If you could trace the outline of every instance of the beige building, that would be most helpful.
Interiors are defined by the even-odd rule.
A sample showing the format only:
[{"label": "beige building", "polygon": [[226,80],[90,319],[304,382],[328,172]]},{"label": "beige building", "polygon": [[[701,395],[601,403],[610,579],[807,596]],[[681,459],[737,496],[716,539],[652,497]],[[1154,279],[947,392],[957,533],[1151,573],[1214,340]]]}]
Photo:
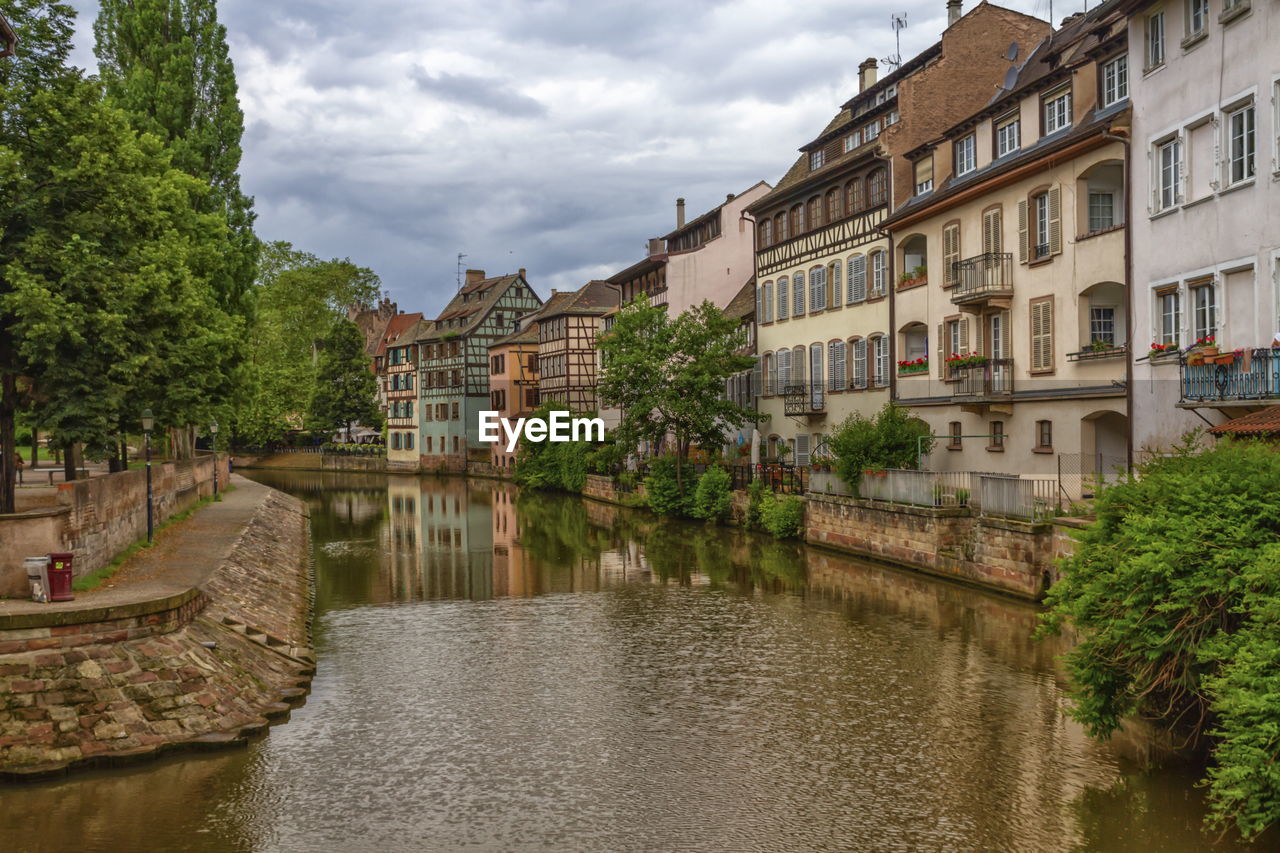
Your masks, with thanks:
[{"label": "beige building", "polygon": [[1078,493],[1091,473],[1108,473],[1127,464],[1126,370],[1129,334],[1125,264],[1125,144],[1129,118],[1124,20],[1109,5],[1068,19],[1051,37],[1030,46],[991,103],[905,155],[913,173],[928,176],[885,223],[893,237],[895,269],[901,270],[894,289],[895,397],[930,424],[939,441],[924,466],[937,470],[967,470],[1062,478],[1067,489]]},{"label": "beige building", "polygon": [[811,452],[851,413],[874,414],[889,400],[892,377],[892,331],[890,297],[894,275],[890,241],[882,226],[895,198],[909,198],[911,178],[898,176],[902,154],[985,105],[1012,65],[996,45],[1036,43],[1048,30],[1046,22],[984,2],[962,17],[959,0],[950,0],[948,26],[939,42],[877,81],[877,61],[869,58],[859,69],[859,93],[846,103],[818,137],[800,148],[801,155],[771,193],[747,208],[757,227],[756,270],[760,408],[763,413],[761,457],[809,464]]}]

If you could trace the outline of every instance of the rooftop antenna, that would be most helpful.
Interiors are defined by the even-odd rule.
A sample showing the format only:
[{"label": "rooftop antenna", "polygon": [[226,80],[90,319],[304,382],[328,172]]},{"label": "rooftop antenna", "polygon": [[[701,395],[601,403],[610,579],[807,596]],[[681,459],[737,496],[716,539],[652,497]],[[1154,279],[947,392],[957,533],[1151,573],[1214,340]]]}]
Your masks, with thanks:
[{"label": "rooftop antenna", "polygon": [[463,259],[469,256],[461,252],[457,254],[457,270],[456,274],[457,288],[461,291],[463,284],[463,278],[464,268]]},{"label": "rooftop antenna", "polygon": [[888,66],[890,71],[895,70],[902,65],[900,43],[900,32],[907,27],[907,12],[899,14],[891,14],[891,27],[894,33],[895,39],[895,54],[881,60]]}]

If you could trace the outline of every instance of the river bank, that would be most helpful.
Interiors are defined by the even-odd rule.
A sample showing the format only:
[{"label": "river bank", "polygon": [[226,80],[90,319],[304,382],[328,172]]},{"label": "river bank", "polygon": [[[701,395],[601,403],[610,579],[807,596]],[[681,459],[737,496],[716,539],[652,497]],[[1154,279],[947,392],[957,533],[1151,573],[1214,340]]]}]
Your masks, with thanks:
[{"label": "river bank", "polygon": [[309,518],[304,503],[237,475],[234,490],[166,532],[154,547],[135,554],[102,589],[79,594],[75,602],[41,605],[15,600],[0,603],[0,778],[27,778],[84,766],[122,763],[177,748],[207,747],[240,742],[259,731],[305,695],[314,667],[310,638]]}]

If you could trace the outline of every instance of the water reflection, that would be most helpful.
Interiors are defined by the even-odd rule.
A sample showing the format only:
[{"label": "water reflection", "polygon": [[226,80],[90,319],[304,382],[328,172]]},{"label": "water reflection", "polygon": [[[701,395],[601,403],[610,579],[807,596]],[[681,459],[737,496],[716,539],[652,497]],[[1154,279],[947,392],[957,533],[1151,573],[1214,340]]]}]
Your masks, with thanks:
[{"label": "water reflection", "polygon": [[31,788],[0,791],[0,835],[12,849],[337,850],[806,850],[1199,850],[1209,841],[1198,829],[1203,803],[1185,773],[1140,774],[1114,750],[1094,744],[1063,717],[1054,649],[1029,640],[1037,611],[1029,605],[790,543],[653,517],[569,496],[519,494],[506,483],[433,478],[258,472],[253,476],[309,502],[316,547],[319,673],[310,700],[288,723],[242,752],[148,765],[127,774],[90,774]]}]

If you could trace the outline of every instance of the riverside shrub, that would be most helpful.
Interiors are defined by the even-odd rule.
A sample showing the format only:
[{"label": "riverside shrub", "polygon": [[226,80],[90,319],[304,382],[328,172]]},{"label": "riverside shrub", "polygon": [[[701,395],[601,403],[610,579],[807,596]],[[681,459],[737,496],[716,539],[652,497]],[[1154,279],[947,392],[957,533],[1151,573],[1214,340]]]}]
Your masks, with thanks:
[{"label": "riverside shrub", "polygon": [[907,410],[890,402],[870,420],[858,413],[853,413],[838,426],[828,443],[836,459],[836,473],[857,492],[863,472],[869,469],[918,467],[918,454],[931,452],[934,442],[930,427],[922,419],[909,415]]},{"label": "riverside shrub", "polygon": [[1101,489],[1096,500],[1097,522],[1080,533],[1074,555],[1063,562],[1063,579],[1050,590],[1042,632],[1052,632],[1071,622],[1082,639],[1066,657],[1072,703],[1069,713],[1099,739],[1110,735],[1131,713],[1144,717],[1195,741],[1208,737],[1213,759],[1207,778],[1212,823],[1234,823],[1246,837],[1260,832],[1280,819],[1280,605],[1280,453],[1265,444],[1224,442],[1200,454],[1188,449],[1142,466],[1135,477]]},{"label": "riverside shrub", "polygon": [[731,477],[728,471],[718,465],[711,465],[699,479],[694,495],[692,510],[692,515],[697,518],[709,521],[722,521],[728,518],[732,509]]},{"label": "riverside shrub", "polygon": [[[692,517],[695,476],[691,465],[684,464],[680,479],[677,475],[677,459],[673,456],[668,455],[655,458],[651,461],[648,474],[645,480],[646,497],[650,509],[659,515]],[[683,480],[684,492],[680,489]]]},{"label": "riverside shrub", "polygon": [[760,508],[761,526],[778,540],[798,537],[804,530],[805,501],[798,496],[792,495],[781,497],[770,494],[761,501]]}]

